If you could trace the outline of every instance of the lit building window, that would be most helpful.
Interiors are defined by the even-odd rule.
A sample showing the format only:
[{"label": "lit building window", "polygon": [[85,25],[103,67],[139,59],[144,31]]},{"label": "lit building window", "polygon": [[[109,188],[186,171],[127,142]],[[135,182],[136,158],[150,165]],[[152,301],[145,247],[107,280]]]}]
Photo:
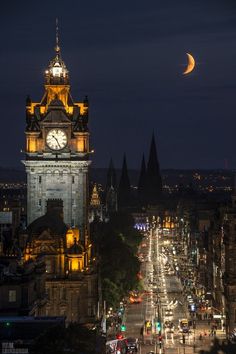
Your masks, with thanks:
[{"label": "lit building window", "polygon": [[9,302],[16,302],[16,290],[9,290]]},{"label": "lit building window", "polygon": [[47,260],[45,261],[46,269],[46,273],[51,273],[52,271],[52,267],[51,260]]}]

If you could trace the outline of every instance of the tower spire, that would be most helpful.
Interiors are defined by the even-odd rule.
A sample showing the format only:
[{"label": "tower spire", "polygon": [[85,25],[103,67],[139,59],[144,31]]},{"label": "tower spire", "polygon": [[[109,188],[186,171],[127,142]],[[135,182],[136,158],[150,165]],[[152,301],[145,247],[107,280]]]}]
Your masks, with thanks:
[{"label": "tower spire", "polygon": [[62,59],[61,54],[61,50],[59,44],[59,31],[58,18],[56,18],[55,44],[55,48],[56,55],[50,62],[48,68],[45,72],[45,80],[46,85],[68,85],[69,83],[69,74],[65,64]]},{"label": "tower spire", "polygon": [[58,18],[56,18],[56,43],[55,50],[58,55],[60,51],[59,40],[59,29],[58,22]]},{"label": "tower spire", "polygon": [[160,198],[162,191],[162,181],[161,177],[159,164],[156,147],[155,137],[153,131],[150,148],[149,157],[147,165],[146,186],[146,193],[148,204],[157,204],[157,203]]},{"label": "tower spire", "polygon": [[117,211],[117,192],[116,173],[113,163],[112,159],[111,157],[107,174],[107,179],[105,192],[106,198],[106,210],[108,214]]},{"label": "tower spire", "polygon": [[145,200],[146,184],[146,166],[144,154],[143,154],[141,166],[139,178],[138,183],[138,191],[139,201],[141,204],[145,204]]},{"label": "tower spire", "polygon": [[114,187],[116,190],[117,185],[116,184],[116,173],[114,167],[112,158],[111,157],[108,170],[107,175],[106,189],[107,191],[110,187]]},{"label": "tower spire", "polygon": [[118,204],[119,208],[121,208],[130,206],[131,200],[131,193],[130,182],[128,172],[127,164],[126,160],[126,156],[124,153],[122,169],[121,174],[118,190]]}]

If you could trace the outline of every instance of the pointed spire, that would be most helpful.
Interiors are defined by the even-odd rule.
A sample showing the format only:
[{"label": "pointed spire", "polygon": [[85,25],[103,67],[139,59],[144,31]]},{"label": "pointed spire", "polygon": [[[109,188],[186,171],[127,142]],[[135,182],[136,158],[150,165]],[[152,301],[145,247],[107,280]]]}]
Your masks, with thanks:
[{"label": "pointed spire", "polygon": [[146,180],[146,166],[144,154],[143,155],[141,165],[140,173],[138,183],[138,195],[140,203],[143,205],[145,204],[145,198]]},{"label": "pointed spire", "polygon": [[126,159],[126,155],[124,154],[122,169],[121,174],[118,191],[118,204],[119,208],[122,207],[130,206],[131,198],[130,180],[129,179],[127,165]]},{"label": "pointed spire", "polygon": [[155,173],[159,173],[159,165],[156,148],[156,145],[154,133],[153,132],[152,137],[150,149],[149,158],[147,168],[147,172],[150,173],[150,172],[154,174]]},{"label": "pointed spire", "polygon": [[139,192],[143,192],[145,188],[146,182],[146,166],[144,154],[143,153],[142,159],[140,172],[138,184],[138,190]]},{"label": "pointed spire", "polygon": [[111,157],[107,174],[107,179],[105,192],[106,204],[106,209],[107,213],[112,213],[117,211],[117,189],[116,176],[116,172],[113,163],[112,159]]},{"label": "pointed spire", "polygon": [[112,158],[111,157],[108,169],[107,176],[106,189],[109,189],[111,186],[115,188],[115,190],[117,186],[116,179],[116,171],[115,171]]},{"label": "pointed spire", "polygon": [[61,53],[59,43],[59,31],[58,20],[56,17],[56,43],[55,48],[56,56],[50,62],[48,68],[45,72],[45,78],[46,84],[55,85],[64,85],[69,84],[69,73],[64,62],[61,57]]},{"label": "pointed spire", "polygon": [[58,18],[56,18],[56,43],[55,50],[58,55],[60,53],[59,38],[59,31],[58,22]]},{"label": "pointed spire", "polygon": [[124,153],[122,169],[121,174],[119,186],[119,190],[130,191],[130,181],[129,179],[127,165],[126,156]]},{"label": "pointed spire", "polygon": [[153,132],[151,143],[149,157],[147,167],[147,179],[146,190],[147,200],[149,204],[156,204],[160,198],[160,197],[162,190],[162,183],[160,171],[159,163],[157,155],[156,145],[154,133]]}]

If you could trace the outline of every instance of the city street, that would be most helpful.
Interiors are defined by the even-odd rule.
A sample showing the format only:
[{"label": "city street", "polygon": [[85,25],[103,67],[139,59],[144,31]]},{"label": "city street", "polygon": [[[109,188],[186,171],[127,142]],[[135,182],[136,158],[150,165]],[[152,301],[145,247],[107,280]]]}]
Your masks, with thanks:
[{"label": "city street", "polygon": [[[166,255],[163,251],[164,242],[168,244],[168,250],[172,245],[160,230],[155,229],[147,232],[141,246],[141,251],[143,260],[141,270],[143,285],[144,289],[141,303],[128,304],[126,312],[126,337],[132,337],[139,338],[140,343],[139,353],[145,354],[152,350],[155,353],[184,353],[188,354],[192,353],[196,353],[201,349],[208,349],[213,338],[210,334],[210,325],[208,320],[198,320],[193,312],[191,315],[188,309],[188,303],[184,294],[183,287],[179,278],[174,271],[174,263],[178,270],[179,256]],[[190,324],[189,329],[185,334],[180,331],[180,320],[186,319]],[[225,336],[222,330],[217,330],[216,335],[221,338]]]}]

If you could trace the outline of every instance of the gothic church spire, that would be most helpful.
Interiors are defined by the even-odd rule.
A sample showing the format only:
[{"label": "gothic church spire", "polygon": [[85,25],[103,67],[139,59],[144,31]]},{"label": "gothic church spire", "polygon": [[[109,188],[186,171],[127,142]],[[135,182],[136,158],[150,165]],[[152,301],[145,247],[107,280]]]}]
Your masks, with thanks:
[{"label": "gothic church spire", "polygon": [[160,198],[162,191],[162,181],[160,171],[159,163],[157,154],[155,138],[154,134],[153,132],[151,143],[149,157],[147,166],[147,170],[146,191],[146,195],[148,204],[157,204],[160,199]]},{"label": "gothic church spire", "polygon": [[146,166],[144,154],[143,155],[141,165],[140,173],[138,183],[138,195],[139,201],[143,206],[145,203],[145,198],[146,180]]},{"label": "gothic church spire", "polygon": [[119,208],[130,206],[131,198],[130,180],[129,179],[127,165],[126,159],[126,155],[124,155],[122,168],[120,180],[118,190],[118,204]]}]

